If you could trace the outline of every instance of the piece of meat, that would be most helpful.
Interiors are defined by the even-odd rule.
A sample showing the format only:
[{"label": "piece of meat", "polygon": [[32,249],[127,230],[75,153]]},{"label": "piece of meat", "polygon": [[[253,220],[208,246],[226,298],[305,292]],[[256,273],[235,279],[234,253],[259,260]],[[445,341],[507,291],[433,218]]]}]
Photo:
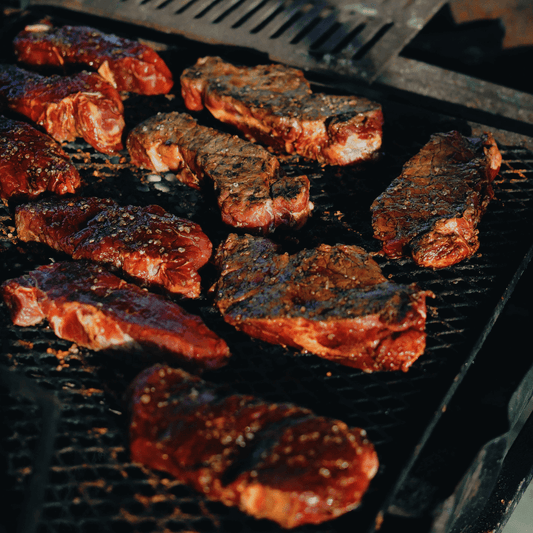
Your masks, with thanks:
[{"label": "piece of meat", "polygon": [[180,180],[193,187],[200,188],[207,180],[214,188],[223,222],[230,226],[264,234],[274,231],[280,225],[299,229],[306,221],[312,206],[309,200],[309,179],[305,176],[289,177],[283,172],[277,159],[263,148],[235,136],[200,125],[190,115],[173,112],[154,116],[134,128],[128,137],[126,143],[133,163],[141,167],[159,172],[176,171]]},{"label": "piece of meat", "polygon": [[104,33],[94,28],[85,26],[66,26],[55,28],[48,24],[37,24],[28,26],[14,38],[14,50],[19,61],[30,66],[49,66],[82,65],[87,68],[97,70],[100,75],[120,91],[128,91],[148,95],[167,94],[173,86],[172,74],[160,56],[149,46],[139,42]]},{"label": "piece of meat", "polygon": [[218,250],[214,261],[222,273],[213,288],[216,304],[227,322],[251,336],[271,343],[284,345],[311,352],[321,357],[368,372],[387,370],[407,370],[425,350],[426,297],[434,295],[430,292],[419,289],[416,284],[401,285],[388,281],[377,264],[363,249],[356,246],[323,244],[315,249],[304,250],[294,255],[283,254],[278,246],[269,239],[231,234]]},{"label": "piece of meat", "polygon": [[383,116],[380,105],[365,98],[353,96],[341,96],[313,93],[301,70],[279,65],[262,65],[254,67],[237,67],[225,62],[220,57],[205,57],[198,60],[195,66],[185,70],[181,76],[182,95],[188,109],[198,111],[206,107],[216,118],[241,130],[248,139],[268,145],[280,153],[297,154],[322,163],[334,165],[347,165],[374,158],[381,145]]},{"label": "piece of meat", "polygon": [[248,395],[239,395],[208,383],[181,370],[157,365],[140,374],[133,382],[129,398],[131,414],[130,433],[130,447],[132,459],[154,469],[165,471],[204,494],[208,499],[220,501],[229,506],[235,506],[257,518],[268,518],[287,528],[324,522],[357,507],[378,469],[377,455],[364,430],[349,427],[342,421],[314,415],[310,410],[286,403],[269,403]]},{"label": "piece of meat", "polygon": [[25,242],[34,241],[43,243],[76,259],[86,259],[115,266],[133,278],[150,286],[161,287],[170,292],[191,298],[198,297],[201,291],[199,269],[206,264],[212,254],[212,244],[198,224],[171,214],[159,206],[153,205],[144,207],[132,206],[121,207],[111,200],[91,198],[59,199],[43,200],[18,206],[15,213],[15,222],[19,239]]},{"label": "piece of meat", "polygon": [[478,138],[466,138],[456,131],[432,135],[428,143],[412,158],[404,166],[401,173],[373,203],[371,207],[374,237],[382,242],[382,252],[393,259],[410,254],[418,266],[437,269],[453,265],[471,256],[478,250],[479,244],[477,226],[493,195],[492,182],[499,171],[502,158],[492,134],[488,133]]},{"label": "piece of meat", "polygon": [[21,114],[42,127],[55,139],[60,142],[66,141],[71,142],[80,136],[98,151],[108,154],[112,154],[119,151],[123,148],[121,136],[125,125],[123,114],[124,110],[119,93],[115,88],[96,73],[83,72],[72,76],[44,76],[24,70],[14,65],[0,65],[0,109],[9,109]]},{"label": "piece of meat", "polygon": [[11,198],[31,200],[48,191],[60,195],[76,192],[81,186],[81,178],[76,168],[57,142],[47,135],[37,130],[28,124],[0,116],[0,197],[7,200]]},{"label": "piece of meat", "polygon": [[135,353],[143,362],[151,364],[157,361],[183,366],[198,371],[220,367],[227,363],[230,354],[226,343],[206,326],[200,317],[190,314],[181,307],[159,295],[153,294],[121,279],[97,265],[81,262],[61,262],[41,267],[21,277],[3,282],[0,291],[16,326],[31,326],[47,320],[57,336],[93,350],[118,350]]}]

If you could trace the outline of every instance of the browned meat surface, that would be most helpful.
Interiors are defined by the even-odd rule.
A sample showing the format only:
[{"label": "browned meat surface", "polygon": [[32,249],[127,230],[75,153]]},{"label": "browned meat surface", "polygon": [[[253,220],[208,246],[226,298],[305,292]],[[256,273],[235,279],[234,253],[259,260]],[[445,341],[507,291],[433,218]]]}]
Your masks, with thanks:
[{"label": "browned meat surface", "polygon": [[222,274],[213,288],[216,304],[227,322],[250,335],[268,342],[289,346],[368,372],[387,370],[407,370],[425,350],[426,297],[433,294],[428,291],[422,291],[415,285],[399,285],[387,280],[374,260],[362,249],[355,246],[323,244],[316,249],[304,250],[294,255],[283,254],[277,245],[268,239],[231,234],[218,250],[215,261]]},{"label": "browned meat surface", "polygon": [[479,247],[477,226],[493,195],[492,182],[499,171],[502,157],[490,132],[479,138],[468,138],[455,131],[433,135],[421,151],[404,165],[402,172],[374,202],[371,207],[374,236],[382,242],[382,250],[388,257],[397,258],[411,254],[415,262],[422,267],[441,268],[453,265],[473,255]]},{"label": "browned meat surface", "polygon": [[152,468],[167,472],[201,492],[208,498],[234,506],[251,515],[276,521],[285,528],[324,522],[357,507],[378,467],[377,455],[364,430],[349,427],[341,421],[317,416],[310,411],[290,404],[272,404],[247,395],[238,395],[210,384],[181,370],[157,365],[139,374],[132,386],[130,402],[131,409],[130,446],[132,459]]},{"label": "browned meat surface", "polygon": [[9,109],[21,114],[42,127],[55,139],[60,142],[74,140],[80,136],[98,151],[109,154],[115,153],[123,148],[121,137],[124,128],[123,105],[118,91],[96,73],[83,72],[72,76],[43,76],[29,72],[13,65],[0,65],[0,109]]},{"label": "browned meat surface", "polygon": [[16,208],[15,221],[19,239],[44,243],[53,248],[71,255],[73,259],[86,259],[115,266],[130,276],[150,286],[162,287],[171,292],[193,298],[199,296],[201,279],[197,271],[209,260],[212,250],[211,242],[198,225],[188,220],[177,217],[154,205],[144,207],[130,206],[121,207],[112,201],[95,198],[80,198],[73,200],[52,199],[22,205]]},{"label": "browned meat surface", "polygon": [[0,116],[0,198],[5,199],[15,198],[20,199],[32,199],[47,191],[60,195],[77,192],[81,185],[81,179],[77,170],[59,144],[47,135],[37,130],[28,124]]},{"label": "browned meat surface", "polygon": [[185,70],[181,77],[182,94],[188,109],[198,111],[206,107],[217,119],[237,127],[251,140],[265,144],[282,153],[296,154],[328,164],[337,165],[347,165],[372,158],[381,145],[383,116],[380,105],[361,97],[313,94],[301,70],[279,65],[272,65],[252,67],[239,67],[223,62],[219,57],[205,57],[198,60],[195,66]]},{"label": "browned meat surface", "polygon": [[220,367],[228,361],[229,353],[226,343],[207,327],[200,318],[187,312],[178,305],[160,296],[148,292],[115,276],[99,266],[83,262],[63,262],[41,267],[24,276],[4,282],[0,290],[14,323],[19,326],[31,326],[47,320],[57,336],[93,350],[115,350],[135,352],[146,362],[163,361],[197,370]]},{"label": "browned meat surface", "polygon": [[104,33],[92,27],[80,26],[65,26],[57,28],[47,24],[37,24],[26,27],[14,40],[14,47],[18,60],[27,65],[34,66],[46,65],[51,66],[82,65],[95,70],[118,90],[150,95],[168,93],[173,85],[172,74],[160,56],[150,47],[139,42]]},{"label": "browned meat surface", "polygon": [[307,220],[311,207],[309,200],[309,181],[306,176],[288,177],[281,169],[278,160],[263,148],[231,135],[200,125],[189,114],[167,113],[152,117],[136,127],[127,138],[127,146],[133,163],[141,167],[161,172],[176,171],[180,180],[197,189],[207,181],[214,187],[223,222],[227,225],[265,234],[281,226],[300,228]]}]

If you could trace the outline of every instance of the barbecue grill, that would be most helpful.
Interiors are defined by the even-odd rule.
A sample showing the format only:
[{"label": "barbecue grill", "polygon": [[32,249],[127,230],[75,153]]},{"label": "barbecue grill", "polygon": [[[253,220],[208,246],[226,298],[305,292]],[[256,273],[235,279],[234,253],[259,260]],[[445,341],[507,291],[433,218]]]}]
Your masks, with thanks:
[{"label": "barbecue grill", "polygon": [[[381,101],[385,118],[384,143],[379,160],[356,168],[327,168],[292,157],[282,161],[287,174],[308,174],[315,208],[307,225],[296,233],[274,235],[289,250],[334,243],[355,244],[377,253],[380,245],[372,238],[369,205],[398,173],[403,163],[420,149],[432,133],[456,129],[469,136],[491,130],[503,154],[502,169],[494,184],[496,195],[480,225],[480,252],[467,261],[440,271],[418,269],[410,259],[392,261],[376,256],[386,274],[399,283],[415,282],[438,296],[429,303],[427,351],[408,372],[367,374],[322,359],[249,338],[223,322],[206,292],[217,276],[208,266],[203,273],[204,293],[198,301],[184,303],[227,341],[234,356],[227,367],[207,373],[204,378],[271,401],[288,401],[366,429],[379,454],[381,467],[359,508],[329,523],[298,528],[301,532],[329,533],[391,531],[408,526],[411,531],[455,532],[496,530],[512,509],[533,471],[533,460],[519,455],[532,429],[533,370],[530,362],[511,341],[518,336],[518,324],[497,320],[515,290],[533,254],[533,146],[528,123],[533,105],[531,96],[404,58],[397,54],[444,2],[378,3],[375,11],[356,3],[347,11],[340,2],[165,1],[31,0],[20,10],[4,11],[2,44],[3,62],[14,62],[8,43],[23,26],[48,15],[59,24],[93,24],[105,31],[143,38],[155,46],[176,76],[203,55],[221,55],[234,63],[257,64],[273,59],[305,68],[317,91],[357,93]],[[80,348],[57,338],[46,325],[25,328],[13,327],[4,304],[0,306],[0,422],[5,433],[0,436],[0,471],[7,481],[0,490],[0,513],[5,531],[56,533],[158,531],[257,533],[282,531],[274,523],[253,518],[202,497],[178,481],[129,460],[124,392],[139,369],[125,356],[112,357]],[[178,182],[172,173],[160,175],[132,167],[126,153],[107,157],[80,141],[64,145],[86,182],[82,194],[114,198],[119,204],[156,205],[200,223],[216,246],[227,234],[211,198]],[[9,279],[64,256],[40,245],[17,242],[11,206],[0,207],[1,279]],[[159,111],[185,111],[177,86],[170,96],[130,96],[125,100],[126,122],[130,128]],[[208,126],[225,129],[204,112],[197,118]]]}]

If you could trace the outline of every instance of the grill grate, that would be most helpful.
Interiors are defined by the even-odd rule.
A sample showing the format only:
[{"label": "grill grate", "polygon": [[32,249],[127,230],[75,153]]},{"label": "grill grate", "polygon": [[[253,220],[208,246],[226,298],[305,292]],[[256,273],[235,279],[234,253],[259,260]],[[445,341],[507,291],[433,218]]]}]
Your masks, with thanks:
[{"label": "grill grate", "polygon": [[348,3],[337,0],[160,0],[21,0],[21,6],[36,5],[53,6],[141,25],[169,33],[175,33],[207,43],[246,47],[268,54],[271,60],[310,70],[332,72],[372,82],[388,64],[422,28],[431,17],[445,4],[445,0],[385,0],[369,3]]},{"label": "grill grate", "polygon": [[[437,299],[429,302],[428,349],[407,374],[367,374],[314,357],[254,340],[224,324],[206,296],[186,306],[228,341],[234,356],[227,367],[207,374],[205,379],[228,384],[239,392],[254,394],[270,401],[289,401],[366,429],[377,448],[382,466],[360,508],[334,521],[317,526],[299,528],[303,532],[337,533],[352,531],[355,523],[360,531],[372,531],[379,513],[385,512],[394,489],[440,413],[442,403],[474,359],[486,325],[497,316],[501,297],[530,250],[533,225],[533,151],[507,142],[505,132],[497,132],[505,162],[496,183],[496,194],[480,226],[481,251],[467,262],[441,271],[419,270],[410,260],[390,261],[377,257],[386,273],[401,284],[415,282],[435,292]],[[273,533],[280,529],[269,521],[252,519],[236,510],[205,500],[179,482],[130,462],[127,446],[127,418],[122,401],[123,393],[137,371],[130,362],[82,349],[56,338],[46,325],[21,329],[11,325],[5,306],[0,304],[0,363],[56,394],[62,406],[38,533],[113,533],[171,531],[237,533]],[[377,252],[370,225],[369,204],[397,174],[406,160],[417,152],[432,133],[456,128],[469,135],[473,124],[384,101],[386,125],[383,155],[375,164],[356,169],[325,168],[289,157],[283,164],[288,174],[307,173],[312,183],[311,196],[316,208],[308,224],[297,233],[276,236],[290,249],[315,246],[322,242],[356,244]],[[176,181],[172,174],[160,176],[131,167],[126,153],[111,158],[96,152],[83,143],[71,143],[65,146],[87,183],[82,194],[112,198],[121,204],[159,204],[170,212],[199,222],[216,246],[227,234],[210,199]],[[0,389],[0,422],[6,433],[0,437],[0,468],[5,470],[7,482],[0,500],[11,520],[6,532],[15,531],[35,459],[34,452],[41,426],[37,407]],[[0,205],[0,262],[3,281],[62,256],[40,245],[17,243],[10,209]],[[175,98],[130,96],[125,102],[127,123],[130,128],[157,111],[185,111],[177,92]],[[193,64],[197,50],[186,55],[169,49],[165,58],[175,73],[181,72],[183,56]],[[206,114],[197,115],[205,125],[223,128]],[[206,289],[214,279],[215,273],[207,267],[203,276]]]}]

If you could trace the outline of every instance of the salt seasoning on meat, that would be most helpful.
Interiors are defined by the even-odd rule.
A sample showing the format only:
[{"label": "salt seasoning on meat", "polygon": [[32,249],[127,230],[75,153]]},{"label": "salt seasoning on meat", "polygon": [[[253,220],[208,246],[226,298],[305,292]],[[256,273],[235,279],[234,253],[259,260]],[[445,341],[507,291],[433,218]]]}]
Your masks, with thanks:
[{"label": "salt seasoning on meat", "polygon": [[201,289],[201,280],[198,270],[208,262],[212,252],[212,244],[198,224],[171,214],[159,206],[153,205],[144,207],[132,206],[121,207],[111,200],[90,197],[65,200],[59,199],[49,199],[18,206],[14,217],[19,239],[44,243],[53,248],[71,255],[73,259],[86,259],[117,267],[133,278],[148,285],[163,288],[170,292],[190,298],[199,297]]},{"label": "salt seasoning on meat", "polygon": [[157,365],[139,374],[132,384],[129,397],[131,417],[130,430],[130,449],[132,459],[148,467],[167,472],[204,494],[206,498],[234,506],[257,518],[268,518],[288,529],[307,524],[317,524],[337,517],[357,507],[378,469],[378,458],[373,446],[362,429],[349,427],[342,421],[315,415],[310,410],[286,403],[269,403],[249,395],[234,394],[223,387],[212,385],[179,369]]},{"label": "salt seasoning on meat", "polygon": [[96,73],[83,72],[72,76],[42,76],[20,68],[14,65],[0,65],[0,110],[7,109],[19,113],[45,129],[54,139],[60,142],[66,141],[70,142],[80,137],[101,153],[112,154],[122,150],[122,134],[125,124],[123,115],[124,109],[120,95],[115,88]]},{"label": "salt seasoning on meat", "polygon": [[190,314],[177,304],[122,280],[99,266],[81,261],[77,262],[61,262],[41,267],[21,277],[4,282],[0,288],[0,292],[9,310],[14,324],[25,327],[38,324],[46,319],[57,336],[96,351],[109,350],[135,353],[140,362],[151,364],[157,361],[185,367],[195,371],[220,367],[227,363],[230,353],[225,341],[209,329],[198,316]]},{"label": "salt seasoning on meat", "polygon": [[309,198],[309,181],[307,176],[289,177],[283,172],[277,159],[265,149],[235,136],[200,125],[189,115],[174,112],[156,115],[135,127],[129,135],[126,142],[133,163],[141,167],[159,172],[176,171],[179,179],[193,188],[214,187],[223,222],[230,226],[252,232],[266,234],[281,226],[298,229],[306,222],[312,207]]},{"label": "salt seasoning on meat", "polygon": [[203,57],[194,66],[184,70],[180,78],[182,95],[189,110],[200,111],[205,107],[218,119],[239,129],[249,139],[266,145],[281,153],[296,154],[325,164],[338,165],[348,165],[374,158],[381,146],[383,117],[381,105],[361,97],[313,93],[301,70],[277,64],[248,67],[239,67],[223,61],[220,57]]},{"label": "salt seasoning on meat", "polygon": [[321,245],[315,249],[303,250],[294,255],[284,254],[278,245],[266,238],[232,234],[220,246],[215,257],[215,263],[220,271],[220,276],[213,288],[215,302],[225,321],[253,337],[272,343],[293,347],[366,372],[407,370],[425,350],[426,298],[434,295],[429,291],[420,289],[416,284],[404,285],[391,282],[382,273],[377,263],[361,247],[344,245]]},{"label": "salt seasoning on meat", "polygon": [[478,138],[468,138],[455,131],[433,135],[428,143],[404,165],[401,173],[382,194],[378,196],[371,206],[374,237],[382,242],[382,252],[392,259],[411,255],[418,266],[438,269],[451,266],[472,256],[479,248],[478,232],[477,227],[493,195],[492,183],[499,171],[502,158],[493,136],[487,133]]},{"label": "salt seasoning on meat", "polygon": [[129,91],[146,95],[167,94],[173,86],[172,74],[163,60],[152,48],[145,44],[102,32],[95,28],[84,26],[66,26],[55,28],[48,24],[29,25],[14,38],[14,47],[18,60],[29,66],[49,66],[82,65],[95,70],[119,91]]},{"label": "salt seasoning on meat", "polygon": [[81,187],[81,179],[77,170],[59,144],[49,136],[37,130],[28,124],[0,116],[0,197],[7,200],[11,198],[31,200],[46,192],[62,195],[76,192]]}]

